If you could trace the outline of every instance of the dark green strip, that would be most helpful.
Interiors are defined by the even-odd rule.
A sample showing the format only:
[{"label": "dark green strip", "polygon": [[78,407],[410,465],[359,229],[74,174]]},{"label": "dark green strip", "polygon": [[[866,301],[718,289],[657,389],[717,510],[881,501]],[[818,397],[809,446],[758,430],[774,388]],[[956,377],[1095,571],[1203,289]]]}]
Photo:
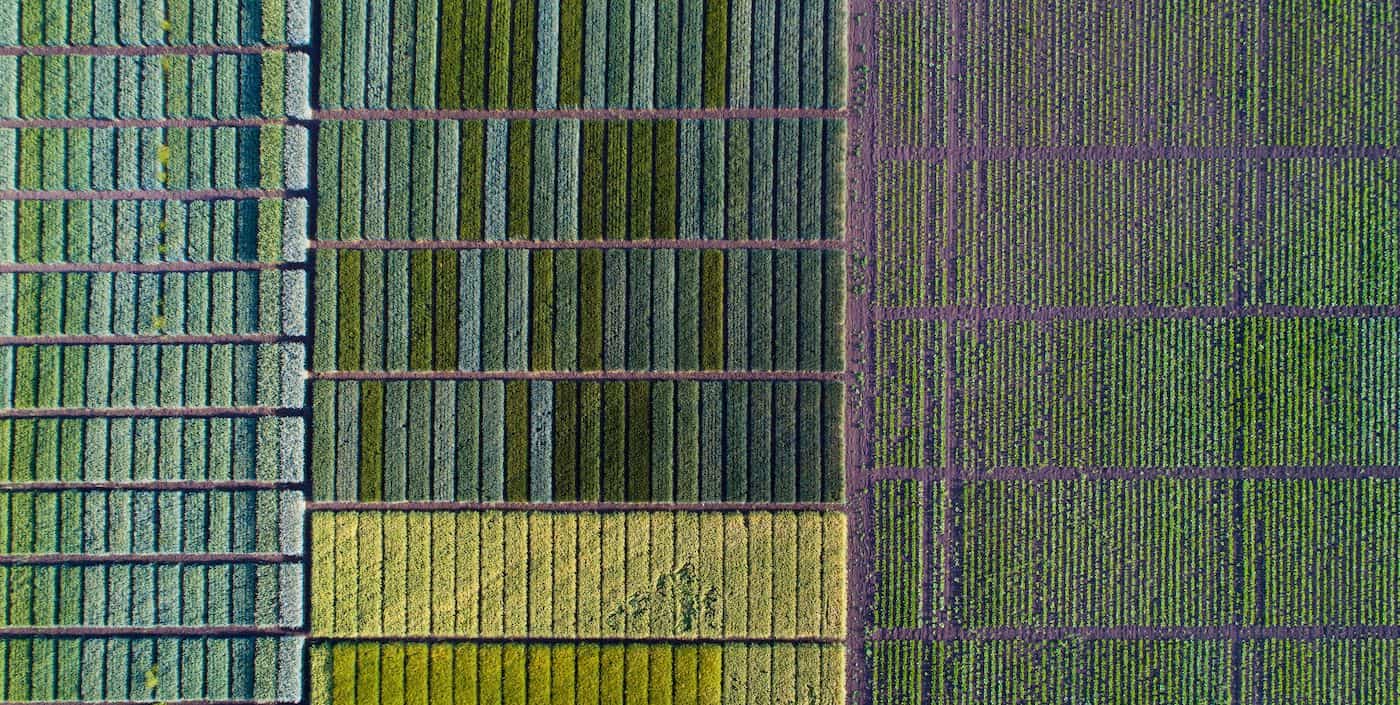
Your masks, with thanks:
[{"label": "dark green strip", "polygon": [[844,497],[844,448],[843,439],[844,417],[844,401],[842,384],[837,382],[829,382],[823,384],[823,439],[821,445],[823,456],[823,474],[822,493],[824,501],[841,501]]},{"label": "dark green strip", "polygon": [[675,239],[677,232],[677,175],[678,123],[673,120],[661,120],[656,122],[654,156],[655,163],[654,174],[654,224],[653,237],[657,239]]},{"label": "dark green strip", "polygon": [[772,382],[759,381],[749,384],[750,403],[749,407],[751,436],[749,444],[749,500],[755,502],[764,502],[772,500],[771,452],[772,448]]},{"label": "dark green strip", "polygon": [[505,501],[522,502],[529,500],[528,472],[529,468],[529,382],[522,380],[511,380],[506,382],[505,422],[506,428],[506,449],[505,462],[506,478]]},{"label": "dark green strip", "polygon": [[532,169],[532,123],[528,120],[513,120],[509,123],[508,138],[508,207],[507,238],[511,240],[528,240],[531,236],[530,228]]},{"label": "dark green strip", "polygon": [[652,235],[652,186],[652,176],[655,170],[653,163],[653,122],[648,120],[631,122],[631,145],[630,206],[628,210],[631,220],[629,235],[630,239],[637,240],[650,239]]},{"label": "dark green strip", "polygon": [[812,502],[820,500],[822,481],[822,462],[821,449],[823,420],[822,415],[822,394],[821,383],[809,381],[798,383],[797,454],[796,462],[797,480],[797,502]]},{"label": "dark green strip", "polygon": [[579,438],[579,501],[598,501],[601,497],[601,435],[602,413],[601,384],[596,382],[580,383],[580,400],[578,416],[580,433]]},{"label": "dark green strip", "polygon": [[701,256],[700,325],[701,369],[710,370],[723,370],[724,322],[724,252],[719,250],[705,250]]},{"label": "dark green strip", "polygon": [[434,353],[433,368],[441,370],[448,370],[457,368],[459,273],[457,252],[441,250],[434,254],[436,267],[434,282],[436,291],[433,310],[434,314]]},{"label": "dark green strip", "polygon": [[603,252],[599,250],[585,250],[579,253],[580,262],[579,283],[579,369],[584,370],[602,370],[603,336]]},{"label": "dark green strip", "polygon": [[514,19],[512,24],[511,55],[512,70],[511,93],[511,104],[513,108],[526,109],[534,107],[534,72],[533,62],[536,51],[535,42],[535,34],[536,13],[534,0],[513,0]]},{"label": "dark green strip", "polygon": [[725,386],[726,403],[725,416],[725,483],[724,494],[726,501],[737,501],[741,502],[749,500],[748,482],[748,384],[731,383]]},{"label": "dark green strip", "polygon": [[721,107],[725,105],[726,96],[727,60],[727,23],[727,2],[705,2],[705,9],[703,59],[703,83],[704,107]]},{"label": "dark green strip", "polygon": [[580,107],[582,100],[582,70],[583,66],[584,4],[583,0],[566,0],[560,3],[560,33],[558,103],[560,108]]},{"label": "dark green strip", "polygon": [[359,369],[361,364],[360,336],[361,270],[361,252],[354,250],[346,250],[339,253],[338,290],[338,333],[339,344],[338,365],[340,369],[349,370]]},{"label": "dark green strip", "polygon": [[553,481],[554,501],[574,501],[579,498],[578,477],[578,382],[562,381],[555,384],[554,391]]},{"label": "dark green strip", "polygon": [[469,0],[440,0],[442,11],[440,26],[439,67],[438,93],[440,106],[449,109],[460,109],[462,105],[462,91],[464,79],[463,58],[464,3]]},{"label": "dark green strip", "polygon": [[432,327],[434,319],[433,314],[433,273],[432,252],[428,250],[414,250],[409,255],[410,304],[409,367],[414,370],[431,369],[433,356],[433,342]]},{"label": "dark green strip", "polygon": [[652,501],[667,502],[674,500],[674,429],[675,383],[670,381],[658,381],[651,384],[651,467],[652,471],[651,484],[651,497]]},{"label": "dark green strip", "polygon": [[510,32],[512,0],[494,0],[490,3],[491,11],[489,38],[490,44],[486,51],[490,64],[487,93],[488,108],[496,109],[505,109],[509,107],[510,70],[510,62],[513,53],[510,46]]},{"label": "dark green strip", "polygon": [[626,393],[625,382],[607,382],[603,384],[602,443],[602,501],[625,501],[626,463]]},{"label": "dark green strip", "polygon": [[773,491],[772,502],[791,502],[795,500],[797,485],[795,461],[797,440],[796,435],[796,382],[776,382],[774,386],[773,419]]},{"label": "dark green strip", "polygon": [[503,370],[505,362],[506,274],[506,251],[498,249],[483,251],[482,258],[482,295],[483,299],[482,312],[482,334],[481,338],[482,370]]},{"label": "dark green strip", "polygon": [[628,122],[623,120],[615,120],[606,122],[606,208],[604,215],[607,240],[627,240],[628,213],[628,143],[629,137]]},{"label": "dark green strip", "polygon": [[627,416],[629,420],[627,431],[627,500],[632,501],[649,501],[651,497],[651,411],[650,404],[651,398],[650,383],[643,381],[629,381],[627,385],[628,398],[627,403]]},{"label": "dark green strip", "polygon": [[485,148],[485,123],[481,121],[464,121],[461,126],[461,156],[459,168],[459,198],[460,240],[479,241],[484,238],[483,220]]},{"label": "dark green strip", "polygon": [[[464,34],[462,51],[463,59],[461,98],[461,105],[465,108],[485,108],[486,65],[488,59],[486,45],[487,11],[487,0],[464,0],[465,4]],[[480,122],[475,129],[480,130]],[[467,122],[464,127],[472,125]]]},{"label": "dark green strip", "polygon": [[359,454],[360,468],[358,486],[358,497],[360,501],[371,502],[383,500],[383,459],[384,383],[377,381],[360,382],[360,417],[361,421]]},{"label": "dark green strip", "polygon": [[603,240],[603,215],[604,185],[603,181],[604,127],[602,121],[584,121],[582,125],[582,174],[580,194],[580,239],[589,240]]}]

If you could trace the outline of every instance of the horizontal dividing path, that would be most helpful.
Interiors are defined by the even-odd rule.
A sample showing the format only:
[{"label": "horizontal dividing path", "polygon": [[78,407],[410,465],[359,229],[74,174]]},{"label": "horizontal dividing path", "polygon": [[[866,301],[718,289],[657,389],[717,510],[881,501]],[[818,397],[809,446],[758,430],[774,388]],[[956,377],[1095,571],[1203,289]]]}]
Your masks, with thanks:
[{"label": "horizontal dividing path", "polygon": [[800,108],[646,108],[597,108],[517,109],[345,109],[312,111],[314,118],[321,122],[347,120],[479,120],[550,119],[631,120],[677,119],[688,120],[761,119],[847,119],[851,113],[844,109]]},{"label": "horizontal dividing path", "polygon": [[587,644],[612,645],[674,645],[678,646],[721,645],[834,644],[842,643],[843,639],[839,637],[813,636],[757,637],[750,636],[726,637],[590,636],[516,636],[406,635],[345,638],[332,636],[311,636],[306,640],[312,644],[354,643],[361,644],[474,644],[574,645]]},{"label": "horizontal dividing path", "polygon": [[223,553],[202,552],[198,553],[130,553],[114,554],[92,553],[64,554],[60,553],[0,555],[0,565],[100,565],[104,564],[121,565],[139,564],[144,565],[209,565],[231,563],[242,563],[260,565],[273,565],[302,562],[302,556],[276,553]]},{"label": "horizontal dividing path", "polygon": [[132,334],[59,334],[8,336],[0,336],[0,346],[59,345],[140,345],[163,344],[188,344],[192,345],[237,344],[306,343],[306,336],[249,333],[245,334],[188,334],[172,333],[154,335]]},{"label": "horizontal dividing path", "polygon": [[299,47],[283,45],[239,45],[235,44],[203,45],[114,44],[108,45],[89,44],[85,45],[56,45],[0,46],[0,56],[90,56],[94,57],[109,56],[210,56],[226,54],[249,55],[295,50]]},{"label": "horizontal dividing path", "polygon": [[309,196],[308,192],[301,190],[236,188],[232,189],[196,189],[192,190],[164,189],[90,190],[18,190],[10,189],[0,190],[0,201],[96,201],[119,200],[154,201],[212,201],[230,199],[280,199]]},{"label": "horizontal dividing path", "polygon": [[[1400,466],[1392,465],[1336,465],[1259,466],[1253,467],[1215,466],[1071,467],[1005,467],[967,471],[962,478],[963,482],[1070,481],[1185,479],[1212,479],[1216,480],[1251,479],[1400,479]],[[941,467],[908,467],[880,466],[861,472],[869,480],[936,479],[944,472]]]},{"label": "horizontal dividing path", "polygon": [[274,271],[305,271],[311,266],[305,261],[216,261],[117,262],[0,262],[0,274],[51,273],[65,274],[76,273],[122,273],[141,274],[247,272]]},{"label": "horizontal dividing path", "polygon": [[1317,624],[1313,625],[1285,625],[1163,626],[1159,627],[1134,625],[1078,627],[999,626],[995,627],[962,627],[950,625],[938,627],[900,629],[881,628],[870,631],[866,641],[901,641],[928,642],[979,641],[1043,642],[1070,639],[1093,640],[1192,640],[1209,641],[1266,640],[1311,641],[1346,639],[1400,639],[1400,625],[1356,625]]},{"label": "horizontal dividing path", "polygon": [[453,370],[358,370],[354,371],[315,371],[307,373],[314,380],[355,381],[400,381],[423,380],[449,381],[456,380],[468,381],[517,380],[597,382],[651,381],[732,381],[839,382],[846,381],[846,372],[778,370],[607,370],[585,371],[550,370],[489,370],[483,371]]},{"label": "horizontal dividing path", "polygon": [[195,407],[174,406],[170,407],[122,407],[10,408],[0,409],[0,419],[67,418],[99,417],[104,418],[239,418],[262,417],[298,417],[303,415],[303,409],[299,407],[243,406],[222,407],[212,406]]},{"label": "horizontal dividing path", "polygon": [[315,241],[308,244],[311,250],[516,250],[799,250],[845,250],[847,246],[845,240],[833,239],[792,240],[720,239],[688,238],[684,239],[647,239],[627,240],[605,239],[557,240],[367,240]]},{"label": "horizontal dividing path", "polygon": [[1087,320],[1168,320],[1266,318],[1308,318],[1331,319],[1356,318],[1400,318],[1400,305],[1371,304],[1317,306],[1274,304],[1201,306],[1126,305],[1089,305],[1067,306],[1021,304],[1017,305],[956,305],[921,307],[876,307],[873,312],[876,321],[908,320],[973,321],[981,320],[1053,322]]},{"label": "horizontal dividing path", "polygon": [[845,504],[840,502],[743,502],[721,501],[710,502],[580,501],[526,502],[512,501],[402,501],[380,502],[346,501],[313,501],[306,504],[309,511],[377,511],[416,512],[449,510],[458,511],[522,511],[551,513],[570,512],[610,513],[648,511],[683,512],[774,512],[841,511]]}]

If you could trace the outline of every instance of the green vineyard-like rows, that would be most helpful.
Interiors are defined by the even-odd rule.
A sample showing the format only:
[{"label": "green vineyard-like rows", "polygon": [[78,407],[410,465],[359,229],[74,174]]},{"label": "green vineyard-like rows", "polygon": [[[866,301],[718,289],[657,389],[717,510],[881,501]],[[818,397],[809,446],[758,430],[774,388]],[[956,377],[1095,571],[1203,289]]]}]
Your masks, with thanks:
[{"label": "green vineyard-like rows", "polygon": [[1393,48],[1400,19],[1385,3],[1340,3],[1317,6],[1295,0],[1239,8],[1236,13],[1217,13],[1209,4],[1164,2],[1143,7],[1124,5],[1093,6],[1080,0],[1056,0],[1029,5],[1000,1],[970,15],[958,50],[965,65],[963,103],[952,106],[960,117],[960,142],[1005,145],[1116,145],[1181,144],[1212,146],[1233,144],[1284,145],[1395,145],[1400,142],[1400,124],[1394,118],[1400,67]]},{"label": "green vineyard-like rows", "polygon": [[278,565],[235,563],[221,563],[205,565],[141,564],[38,566],[24,565],[0,566],[0,585],[9,601],[0,612],[2,626],[51,625],[114,626],[145,626],[162,625],[209,626],[242,625],[299,627],[302,621],[302,597],[303,567],[298,563]]},{"label": "green vineyard-like rows", "polygon": [[0,482],[100,481],[193,479],[226,480],[299,480],[302,474],[304,437],[303,419],[296,417],[262,417],[254,418],[130,418],[0,419]]},{"label": "green vineyard-like rows", "polygon": [[69,262],[229,262],[303,260],[307,227],[307,205],[305,199],[217,200],[185,202],[152,200],[36,200],[0,201],[0,262],[48,263]]},{"label": "green vineyard-like rows", "polygon": [[1250,702],[1297,703],[1391,702],[1395,695],[1393,675],[1400,667],[1400,641],[1371,639],[1299,641],[1247,640],[1242,643],[1238,660],[1232,658],[1232,642],[1216,640],[1091,641],[1075,639],[1028,643],[1002,640],[950,643],[876,642],[867,647],[875,702],[897,704],[927,702],[920,693],[930,691],[937,702],[964,704],[995,702],[1107,702],[1130,705],[1184,702],[1219,705],[1235,702],[1236,682],[1240,698]]},{"label": "green vineyard-like rows", "polygon": [[845,632],[845,517],[836,512],[504,512],[318,512],[311,515],[311,632],[313,636],[417,636],[605,638],[748,638],[843,637]]},{"label": "green vineyard-like rows", "polygon": [[693,645],[587,642],[558,644],[490,643],[431,644],[388,642],[334,642],[311,646],[311,704],[316,705],[368,705],[385,702],[413,705],[521,705],[539,703],[574,705],[632,702],[666,705],[711,705],[748,702],[795,703],[799,705],[838,705],[844,701],[844,647],[833,644],[756,644],[734,643]]},{"label": "green vineyard-like rows", "polygon": [[149,554],[151,558],[174,553],[262,553],[293,555],[301,553],[303,502],[298,492],[278,490],[198,491],[65,490],[61,491],[13,490],[0,494],[0,554],[18,556],[34,556],[42,554]]},{"label": "green vineyard-like rows", "polygon": [[[9,335],[77,335],[107,333],[149,335],[176,334],[303,334],[306,320],[287,304],[305,302],[305,274],[291,271],[223,271],[192,273],[0,273],[0,307],[10,315],[0,314],[0,330]],[[6,348],[0,356],[13,357],[13,348]]]},{"label": "green vineyard-like rows", "polygon": [[[875,483],[872,492],[875,546],[874,569],[876,579],[872,619],[876,626],[884,628],[914,628],[924,625],[922,598],[926,587],[933,587],[943,569],[941,563],[929,564],[929,553],[933,548],[925,544],[925,521],[940,526],[937,504],[926,508],[920,482],[908,480],[883,480]],[[933,531],[929,536],[936,541],[938,531]]]},{"label": "green vineyard-like rows", "polygon": [[1394,383],[1400,358],[1400,322],[1392,318],[1246,318],[1235,319],[1057,321],[1050,323],[992,321],[954,333],[954,384],[958,397],[953,422],[963,443],[958,456],[967,473],[987,469],[1049,467],[1222,467],[1241,463],[1247,466],[1347,464],[1352,465],[1395,465],[1400,444],[1393,418],[1400,389]]},{"label": "green vineyard-like rows", "polygon": [[843,176],[845,133],[842,121],[814,119],[714,120],[617,120],[327,121],[320,129],[318,235],[321,240],[566,240],[725,239],[731,240],[842,239],[844,231]]},{"label": "green vineyard-like rows", "polygon": [[[968,626],[1218,626],[1243,623],[1287,626],[1305,624],[1388,625],[1400,620],[1400,597],[1386,588],[1400,578],[1400,568],[1392,558],[1400,548],[1400,535],[1390,520],[1400,509],[1398,481],[1358,479],[1314,480],[1265,479],[1240,481],[1241,526],[1234,517],[1233,480],[1163,478],[1151,480],[1088,480],[1029,482],[971,482],[963,487],[963,534],[980,538],[962,547],[962,616]],[[1238,570],[1244,592],[1236,590]],[[1019,539],[1037,535],[1036,543]]]},{"label": "green vineyard-like rows", "polygon": [[304,127],[273,125],[261,127],[171,128],[0,128],[0,145],[7,153],[0,160],[0,178],[6,186],[30,190],[138,189],[179,191],[189,189],[297,189],[307,187],[307,131]]},{"label": "green vineyard-like rows", "polygon": [[736,252],[683,250],[485,251],[348,251],[318,252],[316,278],[318,299],[315,361],[317,369],[560,370],[771,370],[840,371],[843,367],[843,253],[814,251]]},{"label": "green vineyard-like rows", "polygon": [[309,0],[15,0],[0,8],[0,46],[190,46],[243,46],[305,44],[309,40],[310,4]]},{"label": "green vineyard-like rows", "polygon": [[313,384],[313,445],[326,449],[312,459],[313,483],[316,497],[366,501],[435,500],[498,501],[839,501],[843,491],[842,389],[840,383],[650,381],[594,382],[502,380],[447,382],[414,381]]},{"label": "green vineyard-like rows", "polygon": [[92,407],[149,409],[188,406],[281,406],[299,404],[303,383],[300,372],[301,347],[289,345],[29,345],[0,348],[0,361],[7,373],[0,381],[9,383],[0,388],[0,409],[55,409]]},{"label": "green vineyard-like rows", "polygon": [[214,118],[223,119],[294,116],[307,113],[306,72],[308,68],[306,54],[271,51],[259,54],[180,55],[174,54],[147,56],[30,55],[0,57],[0,118]]},{"label": "green vineyard-like rows", "polygon": [[[1400,242],[1400,203],[1396,160],[1327,157],[1240,161],[1191,159],[978,161],[970,164],[948,195],[939,163],[883,162],[877,165],[876,303],[887,306],[965,305],[1018,306],[1226,306],[1235,304],[1307,306],[1392,305],[1400,301]],[[957,212],[956,236],[950,243],[943,215],[950,199]],[[951,264],[953,291],[945,288],[945,249],[955,254]]]},{"label": "green vineyard-like rows", "polygon": [[834,1],[759,0],[725,3],[696,0],[634,0],[620,3],[601,0],[450,0],[371,2],[364,0],[329,0],[322,8],[321,101],[325,108],[598,108],[839,107],[845,104],[845,6]]},{"label": "green vineyard-like rows", "polygon": [[300,638],[219,638],[207,637],[130,639],[101,637],[97,638],[9,638],[0,640],[0,678],[4,684],[3,696],[9,701],[121,701],[254,699],[269,702],[291,702],[300,698],[304,652]]}]

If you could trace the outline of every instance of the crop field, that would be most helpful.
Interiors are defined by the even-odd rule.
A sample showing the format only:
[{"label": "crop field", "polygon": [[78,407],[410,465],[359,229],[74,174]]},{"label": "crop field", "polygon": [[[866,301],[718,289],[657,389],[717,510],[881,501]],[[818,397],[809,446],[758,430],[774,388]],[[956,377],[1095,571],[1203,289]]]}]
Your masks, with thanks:
[{"label": "crop field", "polygon": [[1036,703],[1283,705],[1400,702],[1400,352],[1400,13],[1389,3],[988,0],[0,0],[0,702],[249,705]]},{"label": "crop field", "polygon": [[850,385],[849,447],[862,464],[850,472],[852,626],[860,655],[849,660],[851,703],[1394,703],[1398,618],[1393,588],[1400,540],[1392,531],[1400,422],[1396,290],[1400,189],[1397,185],[1396,11],[1384,3],[1005,2],[852,2],[852,75],[870,78],[852,91],[847,180],[859,195],[848,210],[852,366],[865,381]]}]

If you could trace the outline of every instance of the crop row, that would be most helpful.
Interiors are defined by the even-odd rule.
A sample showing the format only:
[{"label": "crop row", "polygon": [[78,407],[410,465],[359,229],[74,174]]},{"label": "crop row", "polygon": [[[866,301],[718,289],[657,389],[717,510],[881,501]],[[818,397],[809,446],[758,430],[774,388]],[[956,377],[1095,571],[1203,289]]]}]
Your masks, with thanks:
[{"label": "crop row", "polygon": [[105,565],[28,565],[0,566],[0,625],[7,626],[190,626],[217,626],[242,625],[298,627],[302,624],[303,572],[301,564],[261,565],[234,563],[196,565],[124,563]]},{"label": "crop row", "polygon": [[0,409],[119,408],[170,408],[192,404],[216,406],[300,406],[303,393],[303,352],[299,345],[259,345],[243,344],[191,345],[165,344],[157,345],[25,345],[0,347],[0,362],[6,374],[0,377]]},{"label": "crop row", "polygon": [[310,518],[311,633],[315,636],[356,637],[415,636],[608,638],[612,637],[749,638],[842,637],[845,632],[846,519],[837,512],[609,512],[441,511],[437,512],[314,512]]},{"label": "crop row", "polygon": [[941,524],[938,505],[925,506],[921,483],[911,480],[876,481],[871,491],[873,523],[872,541],[875,588],[872,603],[872,621],[877,627],[896,628],[914,628],[924,625],[923,597],[930,578],[942,574],[942,565],[929,565],[929,554],[933,549],[925,543],[925,522]]},{"label": "crop row", "polygon": [[643,0],[625,2],[537,0],[431,0],[417,3],[401,0],[380,4],[359,0],[333,0],[322,10],[321,99],[327,108],[598,108],[839,107],[845,104],[845,3],[829,1],[753,0],[733,3]]},{"label": "crop row", "polygon": [[[870,685],[875,705],[904,705],[927,701],[927,693],[937,701],[957,704],[1026,702],[1085,703],[1108,702],[1132,705],[1169,702],[1186,702],[1219,705],[1231,704],[1231,644],[1220,641],[1153,640],[1147,641],[1066,639],[1053,641],[1023,641],[1001,640],[947,642],[875,641],[867,647],[866,657],[871,666]],[[1242,680],[1248,695],[1252,682],[1247,674]]]},{"label": "crop row", "polygon": [[265,702],[296,702],[301,696],[304,647],[301,638],[224,638],[204,637],[137,639],[97,637],[93,638],[7,638],[0,641],[0,680],[5,701],[154,701],[254,699]]},{"label": "crop row", "polygon": [[180,334],[305,334],[305,273],[296,271],[243,271],[210,272],[112,273],[0,273],[0,335],[77,335],[109,333],[147,335]]},{"label": "crop row", "polygon": [[961,509],[962,613],[968,626],[1224,626],[1243,622],[1270,625],[1388,625],[1400,618],[1400,599],[1385,587],[1399,579],[1400,535],[1389,520],[1400,508],[1394,480],[1251,480],[1157,479],[1023,482],[971,482],[964,486]]},{"label": "crop row", "polygon": [[451,120],[327,121],[320,128],[317,159],[319,176],[318,237],[323,240],[445,240],[842,239],[844,231],[844,121],[813,119],[698,120],[518,120]]},{"label": "crop row", "polygon": [[301,417],[268,417],[250,418],[80,418],[0,419],[0,481],[17,483],[66,481],[221,480],[298,480],[302,476],[304,433]]},{"label": "crop row", "polygon": [[842,370],[844,269],[842,253],[813,251],[625,250],[495,251],[327,251],[316,253],[317,319],[315,369],[562,370]]},{"label": "crop row", "polygon": [[0,554],[30,557],[43,554],[143,554],[200,553],[278,553],[292,555],[301,553],[303,499],[299,492],[266,490],[158,491],[102,490],[74,491],[15,491],[0,493]]},{"label": "crop row", "polygon": [[653,381],[597,382],[502,380],[453,382],[412,381],[316,382],[313,386],[313,481],[316,497],[366,501],[437,500],[496,501],[839,501],[842,495],[842,389],[838,383]]},{"label": "crop row", "polygon": [[260,127],[70,128],[0,128],[0,187],[30,190],[73,190],[134,189],[179,191],[189,189],[303,189],[308,185],[308,131],[300,126],[269,125]]},{"label": "crop row", "polygon": [[1393,411],[1400,396],[1396,348],[1400,323],[1390,318],[1248,318],[1224,319],[991,321],[954,330],[953,362],[955,400],[951,422],[959,445],[957,461],[967,474],[986,469],[1050,467],[1199,467],[1355,464],[1396,464],[1398,443]]},{"label": "crop row", "polygon": [[271,51],[262,54],[172,55],[136,56],[36,55],[0,57],[0,118],[119,118],[123,119],[210,118],[224,119],[297,116],[308,112],[307,61],[305,54]]},{"label": "crop row", "polygon": [[241,46],[307,44],[310,34],[310,3],[306,0],[16,0],[0,10],[0,46],[192,46]]},{"label": "crop row", "polygon": [[[881,162],[876,168],[875,304],[884,306],[977,305],[1031,307],[1288,305],[1293,306],[1393,305],[1400,301],[1396,232],[1400,217],[1395,160],[1328,158],[1251,160],[1204,159],[1061,160],[997,160],[972,162],[952,183],[953,193],[946,193],[939,164],[914,161]],[[959,215],[950,237],[942,216],[950,200]],[[951,291],[945,284],[945,249],[951,251]]]},{"label": "crop row", "polygon": [[1395,57],[1396,15],[1385,5],[1342,4],[1319,8],[1294,2],[1252,6],[1226,16],[1211,12],[1210,4],[1155,2],[1145,6],[1095,5],[1079,0],[1065,0],[1028,6],[1007,1],[970,13],[957,52],[963,68],[963,102],[955,106],[965,144],[976,141],[997,145],[1284,144],[1328,145],[1397,144],[1395,86],[1400,84],[1400,64]]},{"label": "crop row", "polygon": [[941,402],[944,395],[942,328],[939,324],[917,320],[895,320],[877,323],[874,335],[874,395],[875,431],[871,440],[873,464],[877,467],[918,468],[943,465],[941,448],[944,411]]},{"label": "crop row", "polygon": [[961,704],[993,702],[1108,702],[1132,705],[1169,702],[1186,702],[1219,705],[1242,701],[1268,704],[1342,702],[1388,702],[1395,694],[1393,674],[1400,668],[1400,641],[1369,638],[1328,638],[1315,640],[1245,640],[1235,656],[1231,642],[1220,640],[1097,640],[1069,639],[1039,642],[1002,640],[931,643],[884,641],[872,643],[866,656],[871,665],[871,687],[876,705],[899,705],[924,701],[921,693],[931,692],[938,702]]},{"label": "crop row", "polygon": [[943,166],[915,160],[881,161],[875,167],[873,192],[876,228],[873,238],[875,247],[872,299],[877,306],[922,306],[943,302],[945,273],[942,261],[946,227],[942,215],[944,207]]},{"label": "crop row", "polygon": [[0,262],[47,263],[72,262],[227,262],[303,260],[307,227],[307,201],[298,199],[218,199],[206,201],[118,200],[34,200],[0,201]]},{"label": "crop row", "polygon": [[348,705],[352,703],[399,702],[439,705],[466,703],[485,705],[522,705],[526,703],[564,703],[571,704],[642,702],[658,705],[713,705],[749,702],[806,705],[838,705],[844,701],[844,647],[834,644],[755,644],[733,643],[696,645],[629,643],[409,643],[387,642],[323,642],[310,647],[311,689],[308,702],[314,705]]},{"label": "crop row", "polygon": [[882,145],[901,147],[942,146],[945,140],[946,60],[953,48],[954,34],[947,26],[949,13],[938,3],[881,3],[874,6],[874,82],[866,90],[877,125],[871,140]]}]

